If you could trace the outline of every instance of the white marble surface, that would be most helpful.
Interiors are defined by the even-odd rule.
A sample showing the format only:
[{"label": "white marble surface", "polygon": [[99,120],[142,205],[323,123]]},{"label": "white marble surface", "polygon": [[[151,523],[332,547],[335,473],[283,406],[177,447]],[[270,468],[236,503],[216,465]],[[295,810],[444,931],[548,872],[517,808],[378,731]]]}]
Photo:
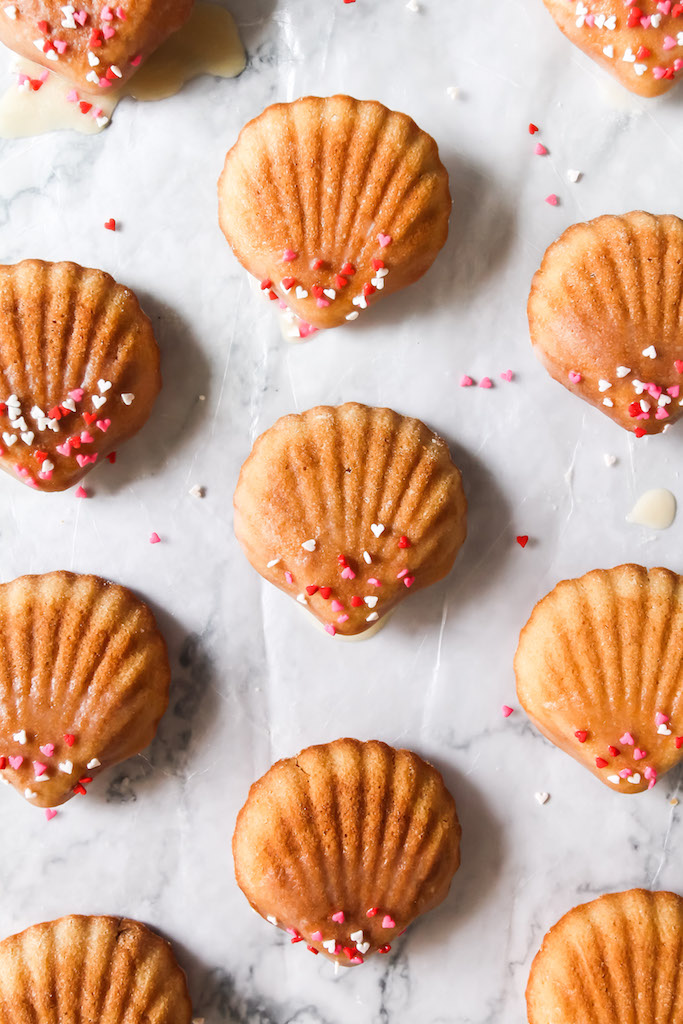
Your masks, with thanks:
[{"label": "white marble surface", "polygon": [[[150,751],[103,778],[50,822],[10,791],[2,791],[1,934],[71,911],[122,913],[143,919],[172,938],[188,971],[198,1017],[233,1024],[522,1024],[528,966],[546,928],[574,904],[601,892],[641,884],[683,890],[683,871],[671,853],[681,838],[680,812],[668,804],[681,775],[674,771],[649,794],[621,799],[539,737],[519,710],[503,721],[501,703],[516,705],[511,664],[518,632],[534,602],[560,578],[629,559],[683,570],[679,521],[659,536],[624,521],[636,496],[649,487],[666,486],[683,499],[679,475],[683,427],[638,442],[549,380],[530,352],[524,309],[529,282],[546,245],[575,219],[637,207],[680,214],[681,89],[656,102],[629,97],[559,35],[539,0],[420,0],[420,14],[393,0],[226,0],[238,18],[251,60],[239,81],[199,80],[164,104],[122,104],[111,128],[98,138],[55,135],[0,145],[0,235],[3,258],[69,258],[106,269],[137,290],[158,326],[166,387],[148,427],[121,451],[119,462],[90,474],[91,501],[32,493],[4,474],[0,482],[0,571],[2,579],[62,567],[99,573],[134,587],[153,604],[170,644],[174,678],[171,708]],[[452,176],[455,208],[449,245],[422,284],[378,306],[363,322],[287,348],[268,309],[255,301],[216,224],[215,182],[225,153],[243,123],[271,101],[333,90],[374,97],[411,114],[437,138]],[[251,571],[231,535],[231,498],[238,471],[255,435],[285,412],[352,398],[420,416],[451,440],[470,500],[470,537],[448,581],[406,601],[383,632],[369,642],[345,646],[313,631],[295,606]],[[345,734],[409,745],[441,767],[457,801],[464,829],[463,864],[446,904],[409,931],[392,955],[339,975],[254,916],[233,882],[229,839],[249,784],[279,756]],[[462,372],[496,381],[491,391],[458,388]],[[550,156],[535,157],[527,122],[539,124]],[[122,226],[113,236],[101,226],[113,215]],[[577,186],[565,179],[570,166],[584,172]],[[187,494],[193,484],[207,486],[204,501]],[[550,191],[562,198],[555,210],[543,202]],[[533,798],[537,789],[552,794],[544,807]],[[524,551],[515,542],[516,533],[533,538]],[[517,377],[509,385],[498,378],[509,367]],[[616,454],[616,466],[606,469],[602,453]],[[148,544],[153,529],[164,542]]]}]

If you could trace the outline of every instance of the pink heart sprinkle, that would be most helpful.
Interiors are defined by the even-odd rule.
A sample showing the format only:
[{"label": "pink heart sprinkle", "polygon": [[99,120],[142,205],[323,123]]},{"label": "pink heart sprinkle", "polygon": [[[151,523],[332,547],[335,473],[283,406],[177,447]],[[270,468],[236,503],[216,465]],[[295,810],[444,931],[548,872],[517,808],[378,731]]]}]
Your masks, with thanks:
[{"label": "pink heart sprinkle", "polygon": [[627,768],[628,769],[623,769],[618,772],[619,776],[622,778],[628,778],[631,774],[631,770]]},{"label": "pink heart sprinkle", "polygon": [[660,80],[663,79],[666,73],[666,69],[658,66],[653,69],[653,74],[656,80]]},{"label": "pink heart sprinkle", "polygon": [[328,624],[323,628],[333,637],[336,633],[336,629],[334,625],[332,624]]},{"label": "pink heart sprinkle", "polygon": [[645,16],[640,19],[640,22],[643,28],[647,28],[650,27],[651,21],[651,17],[649,16]]},{"label": "pink heart sprinkle", "polygon": [[669,15],[671,8],[671,0],[661,0],[657,5],[658,10],[665,15]]},{"label": "pink heart sprinkle", "polygon": [[655,721],[657,726],[665,724],[669,721],[669,716],[666,715],[658,711],[655,716]]},{"label": "pink heart sprinkle", "polygon": [[500,374],[501,379],[505,380],[508,382],[512,381],[514,375],[512,370],[508,370]]},{"label": "pink heart sprinkle", "polygon": [[67,45],[66,41],[54,39],[53,44],[55,49],[61,56],[65,53],[67,49]]},{"label": "pink heart sprinkle", "polygon": [[150,544],[156,544],[160,543],[161,539],[157,532],[153,532],[150,536],[149,540]]},{"label": "pink heart sprinkle", "polygon": [[378,579],[374,578],[369,578],[368,580],[368,584],[377,587],[381,586],[381,582]]},{"label": "pink heart sprinkle", "polygon": [[673,63],[673,67],[676,72],[680,71],[683,66],[683,59],[679,58],[676,58]]},{"label": "pink heart sprinkle", "polygon": [[342,578],[351,580],[355,579],[356,575],[354,571],[348,566],[343,569],[341,574]]},{"label": "pink heart sprinkle", "polygon": [[673,48],[677,45],[677,40],[670,36],[666,36],[663,41],[662,45],[664,50],[667,51]]},{"label": "pink heart sprinkle", "polygon": [[105,6],[102,11],[101,16],[102,20],[107,21],[113,21],[113,13],[111,7]]},{"label": "pink heart sprinkle", "polygon": [[576,384],[580,383],[582,379],[582,375],[578,372],[571,370],[573,371],[569,371],[568,376],[570,382]]},{"label": "pink heart sprinkle", "polygon": [[312,933],[311,938],[314,941],[322,941],[323,937],[321,932],[319,930],[317,931]]},{"label": "pink heart sprinkle", "polygon": [[93,439],[91,435],[86,431],[82,431],[80,437],[81,442],[85,444],[92,443]]},{"label": "pink heart sprinkle", "polygon": [[9,763],[11,768],[17,770],[20,768],[23,763],[24,759],[22,755],[18,755],[16,756],[9,756]]},{"label": "pink heart sprinkle", "polygon": [[52,820],[57,814],[57,810],[50,808],[45,808],[45,816],[48,822]]},{"label": "pink heart sprinkle", "polygon": [[297,259],[299,254],[288,248],[284,250],[283,257],[283,262],[291,262]]},{"label": "pink heart sprinkle", "polygon": [[120,5],[116,10],[117,17],[123,21],[127,20],[127,16],[125,10]]},{"label": "pink heart sprinkle", "polygon": [[41,470],[38,475],[41,479],[46,480],[51,480],[53,475],[53,470]]},{"label": "pink heart sprinkle", "polygon": [[112,82],[108,79],[104,77],[101,77],[98,83],[99,87],[103,89],[109,88],[112,86]]},{"label": "pink heart sprinkle", "polygon": [[646,779],[650,780],[653,776],[656,777],[656,771],[650,766],[646,766],[643,773],[645,778]]},{"label": "pink heart sprinkle", "polygon": [[305,338],[312,335],[319,329],[305,322],[301,322],[299,325],[299,334],[300,338]]},{"label": "pink heart sprinkle", "polygon": [[54,744],[49,743],[39,747],[40,752],[44,754],[48,758],[52,757],[54,753]]},{"label": "pink heart sprinkle", "polygon": [[555,194],[551,194],[546,197],[545,202],[550,205],[556,207],[559,202],[558,196]]},{"label": "pink heart sprinkle", "polygon": [[378,241],[381,247],[384,248],[388,247],[392,242],[392,237],[384,234],[380,232],[378,236]]},{"label": "pink heart sprinkle", "polygon": [[659,407],[655,414],[655,419],[659,420],[670,417],[668,411],[663,407]]},{"label": "pink heart sprinkle", "polygon": [[542,143],[538,142],[535,148],[535,155],[548,155],[548,150]]},{"label": "pink heart sprinkle", "polygon": [[345,916],[343,911],[339,911],[332,915],[332,920],[336,923],[342,924],[345,920]]},{"label": "pink heart sprinkle", "polygon": [[109,27],[103,27],[103,35],[105,39],[110,39],[116,35],[115,29]]},{"label": "pink heart sprinkle", "polygon": [[75,497],[80,498],[87,498],[88,494],[83,486],[79,486],[75,492]]},{"label": "pink heart sprinkle", "polygon": [[680,385],[676,385],[671,387],[667,388],[667,394],[675,398],[679,397],[680,389]]},{"label": "pink heart sprinkle", "polygon": [[79,467],[84,468],[90,461],[90,457],[86,455],[78,454],[77,453],[76,457]]},{"label": "pink heart sprinkle", "polygon": [[625,732],[620,738],[619,742],[622,744],[631,745],[633,746],[635,742],[630,732]]},{"label": "pink heart sprinkle", "polygon": [[80,402],[82,399],[84,394],[84,390],[79,388],[80,389],[75,389],[69,392],[69,396],[76,402]]},{"label": "pink heart sprinkle", "polygon": [[585,18],[585,20],[586,24],[590,26],[588,27],[593,27],[595,23],[595,16],[592,14],[588,14]]},{"label": "pink heart sprinkle", "polygon": [[78,92],[74,89],[73,89],[68,92],[66,97],[69,102],[79,102],[79,96]]},{"label": "pink heart sprinkle", "polygon": [[74,12],[74,18],[80,26],[84,26],[88,18],[88,13],[85,11]]},{"label": "pink heart sprinkle", "polygon": [[395,928],[395,921],[388,915],[384,915],[382,922],[382,927],[385,929],[390,929]]},{"label": "pink heart sprinkle", "polygon": [[633,757],[636,762],[643,759],[647,756],[647,752],[636,747],[633,752]]},{"label": "pink heart sprinkle", "polygon": [[648,790],[652,789],[655,786],[656,782],[656,776],[652,777],[648,785]]},{"label": "pink heart sprinkle", "polygon": [[469,387],[473,385],[473,379],[467,375],[463,375],[460,381],[460,387]]},{"label": "pink heart sprinkle", "polygon": [[330,303],[327,299],[323,298],[317,298],[316,303],[319,308],[325,308],[329,307]]},{"label": "pink heart sprinkle", "polygon": [[484,377],[479,384],[480,388],[488,389],[492,387],[492,383],[489,377]]},{"label": "pink heart sprinkle", "polygon": [[413,585],[415,577],[411,576],[406,576],[403,581],[405,586],[409,588]]},{"label": "pink heart sprinkle", "polygon": [[137,55],[137,56],[131,59],[131,65],[135,67],[139,66],[142,60],[142,56],[141,55]]},{"label": "pink heart sprinkle", "polygon": [[34,761],[33,766],[36,778],[42,776],[47,770],[47,765],[40,762]]},{"label": "pink heart sprinkle", "polygon": [[103,432],[107,431],[111,424],[111,419],[106,419],[104,420],[98,420],[95,425]]},{"label": "pink heart sprinkle", "polygon": [[662,388],[657,385],[653,383],[649,383],[646,385],[646,389],[650,395],[652,397],[656,400],[658,400],[662,393]]},{"label": "pink heart sprinkle", "polygon": [[502,707],[502,713],[503,717],[507,718],[508,717],[513,713],[513,708],[509,707],[511,706],[504,705]]},{"label": "pink heart sprinkle", "polygon": [[337,621],[340,625],[341,624],[345,623],[349,618],[348,614],[345,613],[337,617]]},{"label": "pink heart sprinkle", "polygon": [[344,607],[338,600],[334,599],[331,603],[332,610],[336,612],[343,611]]}]

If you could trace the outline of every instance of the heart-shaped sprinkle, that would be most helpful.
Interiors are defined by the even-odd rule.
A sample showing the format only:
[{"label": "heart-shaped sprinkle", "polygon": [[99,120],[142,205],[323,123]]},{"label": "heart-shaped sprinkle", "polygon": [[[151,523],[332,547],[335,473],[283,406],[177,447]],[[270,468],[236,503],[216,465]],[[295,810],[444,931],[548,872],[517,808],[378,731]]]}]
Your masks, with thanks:
[{"label": "heart-shaped sprinkle", "polygon": [[384,248],[388,247],[392,242],[392,237],[388,235],[384,234],[380,232],[378,236],[378,241],[381,247]]},{"label": "heart-shaped sprinkle", "polygon": [[635,761],[642,760],[647,756],[647,752],[637,747],[636,746],[633,752],[633,757]]},{"label": "heart-shaped sprinkle", "polygon": [[571,383],[576,384],[580,383],[582,379],[582,375],[578,372],[573,370],[568,372],[568,378]]},{"label": "heart-shaped sprinkle", "polygon": [[641,782],[641,777],[639,773],[635,773],[627,777],[627,781],[635,786]]},{"label": "heart-shaped sprinkle", "polygon": [[345,920],[345,915],[343,911],[339,911],[332,914],[332,920],[337,923],[343,924]]},{"label": "heart-shaped sprinkle", "polygon": [[40,746],[39,749],[41,753],[45,756],[49,758],[53,756],[55,747],[53,743],[49,743]]},{"label": "heart-shaped sprinkle", "polygon": [[68,760],[58,764],[59,771],[70,776],[73,772],[73,763]]},{"label": "heart-shaped sprinkle", "polygon": [[130,406],[134,400],[135,397],[134,394],[128,393],[123,393],[121,396],[122,401],[126,406]]},{"label": "heart-shaped sprinkle", "polygon": [[381,524],[371,524],[371,530],[375,537],[378,538],[382,535],[385,530],[385,526]]},{"label": "heart-shaped sprinkle", "polygon": [[72,747],[75,742],[75,736],[71,734],[65,734],[63,737],[64,741],[68,747]]},{"label": "heart-shaped sprinkle", "polygon": [[106,403],[107,399],[103,396],[93,395],[92,398],[92,402],[95,407],[99,409]]},{"label": "heart-shaped sprinkle", "polygon": [[392,929],[396,927],[395,922],[389,915],[384,915],[382,922],[382,929]]},{"label": "heart-shaped sprinkle", "polygon": [[49,823],[52,819],[58,815],[58,811],[52,808],[46,808],[44,813],[46,818]]},{"label": "heart-shaped sprinkle", "polygon": [[336,949],[337,944],[335,939],[331,939],[323,942],[322,945],[330,954],[334,954]]},{"label": "heart-shaped sprinkle", "polygon": [[619,741],[621,744],[634,746],[635,742],[630,732],[626,732],[620,737]]},{"label": "heart-shaped sprinkle", "polygon": [[8,759],[10,767],[15,770],[19,769],[23,763],[24,759],[22,755],[10,755]]}]

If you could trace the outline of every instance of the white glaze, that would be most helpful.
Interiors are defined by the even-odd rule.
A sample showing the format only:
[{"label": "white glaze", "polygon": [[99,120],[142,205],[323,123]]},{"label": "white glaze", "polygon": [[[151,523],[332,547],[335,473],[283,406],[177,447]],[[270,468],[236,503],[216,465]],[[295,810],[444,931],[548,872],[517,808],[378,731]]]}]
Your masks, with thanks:
[{"label": "white glaze", "polygon": [[626,517],[627,522],[644,526],[654,530],[664,530],[669,528],[675,519],[677,506],[675,497],[669,490],[662,488],[647,490],[636,502],[631,511]]}]

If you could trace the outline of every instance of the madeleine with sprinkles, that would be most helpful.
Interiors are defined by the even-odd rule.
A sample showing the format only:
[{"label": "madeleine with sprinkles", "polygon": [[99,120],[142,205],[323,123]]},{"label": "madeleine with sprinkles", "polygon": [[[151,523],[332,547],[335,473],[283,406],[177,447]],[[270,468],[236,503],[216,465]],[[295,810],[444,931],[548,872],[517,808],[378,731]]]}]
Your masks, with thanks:
[{"label": "madeleine with sprinkles", "polygon": [[255,912],[290,936],[291,943],[346,967],[362,965],[373,953],[387,954],[412,921],[444,901],[460,862],[461,829],[453,799],[437,769],[409,750],[395,749],[380,741],[364,742],[347,738],[305,749],[297,756],[279,761],[251,787],[247,801],[238,815],[233,841],[236,880]]},{"label": "madeleine with sprinkles", "polygon": [[378,628],[389,612],[410,594],[439,581],[450,571],[466,535],[466,501],[460,472],[451,460],[447,444],[419,421],[390,410],[350,403],[337,407],[318,407],[281,418],[258,439],[242,468],[234,498],[236,536],[255,570],[313,614],[330,636],[353,636]]},{"label": "madeleine with sprinkles", "polygon": [[28,486],[40,491],[60,491],[72,486],[145,424],[161,386],[160,356],[150,320],[141,309],[136,296],[103,271],[87,269],[70,262],[51,263],[27,259],[19,264],[0,266],[0,467]]},{"label": "madeleine with sprinkles", "polygon": [[170,672],[166,646],[150,610],[130,590],[94,576],[59,571],[40,576],[25,576],[0,585],[0,781],[12,786],[36,807],[53,808],[76,796],[84,796],[96,776],[103,770],[140,752],[151,742],[168,703]]},{"label": "madeleine with sprinkles", "polygon": [[378,102],[338,96],[327,98],[308,97],[271,106],[242,130],[238,140],[227,156],[219,184],[219,223],[237,258],[253,277],[265,300],[274,301],[284,314],[288,339],[296,340],[308,337],[317,330],[350,323],[378,299],[416,282],[430,267],[447,239],[451,203],[448,175],[440,159],[436,142],[406,115],[389,110]]},{"label": "madeleine with sprinkles", "polygon": [[674,215],[655,216],[638,210],[619,216],[607,215],[569,227],[548,249],[533,279],[528,304],[530,334],[535,353],[555,380],[638,437],[660,433],[683,414],[683,221]]},{"label": "madeleine with sprinkles", "polygon": [[78,2],[65,4],[64,0],[12,0],[0,7],[0,40],[11,49],[66,79],[83,92],[97,96],[121,85],[134,74],[143,61],[170,35],[181,27],[190,15],[195,0],[123,0],[119,3],[104,3],[100,0],[90,0],[82,7]]},{"label": "madeleine with sprinkles", "polygon": [[519,701],[542,734],[589,769],[603,783],[616,792],[629,795],[653,788],[661,776],[683,760],[683,578],[667,569],[627,564],[610,569],[596,569],[577,579],[562,581],[536,605],[520,636],[514,663]]}]

